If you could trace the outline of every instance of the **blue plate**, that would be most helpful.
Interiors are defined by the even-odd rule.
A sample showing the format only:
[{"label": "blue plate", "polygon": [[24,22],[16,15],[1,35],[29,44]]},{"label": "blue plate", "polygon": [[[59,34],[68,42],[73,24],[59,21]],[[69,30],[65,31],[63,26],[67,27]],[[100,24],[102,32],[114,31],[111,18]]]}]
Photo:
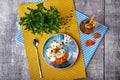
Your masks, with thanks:
[{"label": "blue plate", "polygon": [[[50,37],[46,40],[44,45],[43,48],[43,57],[46,63],[52,67],[55,68],[63,69],[69,67],[74,64],[78,56],[78,52],[79,52],[78,46],[75,40],[70,36],[66,34],[56,34]],[[51,62],[46,54],[46,50],[49,46],[50,47],[51,42],[55,40],[58,41],[65,43],[64,44],[64,48],[65,50],[69,55],[66,62],[65,62],[61,64],[54,64]]]}]

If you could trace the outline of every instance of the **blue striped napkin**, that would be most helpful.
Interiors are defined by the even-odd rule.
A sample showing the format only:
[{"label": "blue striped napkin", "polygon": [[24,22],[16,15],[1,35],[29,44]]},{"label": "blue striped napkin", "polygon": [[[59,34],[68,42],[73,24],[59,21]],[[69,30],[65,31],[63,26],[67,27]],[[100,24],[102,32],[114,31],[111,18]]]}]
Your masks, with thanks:
[{"label": "blue striped napkin", "polygon": [[[96,50],[104,36],[108,28],[108,27],[99,23],[98,22],[98,27],[94,33],[93,33],[88,35],[89,34],[85,34],[83,33],[79,30],[81,42],[82,48],[84,59],[85,66],[87,67],[92,58],[95,53]],[[89,17],[78,11],[76,11],[76,13],[78,25],[80,25],[80,22],[87,18],[89,18]],[[24,44],[24,41],[22,35],[22,29],[20,29],[16,35],[15,40],[23,44]],[[85,41],[89,39],[91,39],[96,41],[95,45],[94,46],[86,47],[85,45]],[[94,39],[93,36],[93,35],[95,33],[100,33],[101,35],[102,36],[98,39]],[[40,1],[44,1],[42,0],[34,0],[34,2]]]}]

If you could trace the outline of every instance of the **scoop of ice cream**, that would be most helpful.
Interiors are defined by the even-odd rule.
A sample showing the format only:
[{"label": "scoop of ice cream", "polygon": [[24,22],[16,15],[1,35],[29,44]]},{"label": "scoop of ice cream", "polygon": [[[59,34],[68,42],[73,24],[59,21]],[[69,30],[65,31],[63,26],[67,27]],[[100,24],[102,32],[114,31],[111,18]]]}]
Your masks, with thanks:
[{"label": "scoop of ice cream", "polygon": [[55,40],[53,41],[52,41],[50,46],[52,47],[50,48],[61,48],[65,45],[61,42],[59,42]]}]

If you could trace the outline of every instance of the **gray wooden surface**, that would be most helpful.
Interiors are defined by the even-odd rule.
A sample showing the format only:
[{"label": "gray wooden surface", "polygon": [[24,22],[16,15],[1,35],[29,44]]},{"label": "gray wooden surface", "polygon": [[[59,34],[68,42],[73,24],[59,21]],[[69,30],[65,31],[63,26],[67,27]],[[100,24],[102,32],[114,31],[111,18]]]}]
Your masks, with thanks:
[{"label": "gray wooden surface", "polygon": [[[120,80],[120,0],[75,0],[75,3],[76,9],[90,16],[94,14],[96,15],[96,20],[110,27],[107,33],[101,43],[89,65],[86,70],[87,72],[88,78],[81,80]],[[15,36],[17,32],[18,28],[16,26],[16,22],[18,19],[17,14],[17,8],[18,4],[27,3],[32,2],[32,0],[0,0],[0,80],[29,80],[29,74],[26,56],[24,48],[24,46],[20,44],[15,41]]]}]

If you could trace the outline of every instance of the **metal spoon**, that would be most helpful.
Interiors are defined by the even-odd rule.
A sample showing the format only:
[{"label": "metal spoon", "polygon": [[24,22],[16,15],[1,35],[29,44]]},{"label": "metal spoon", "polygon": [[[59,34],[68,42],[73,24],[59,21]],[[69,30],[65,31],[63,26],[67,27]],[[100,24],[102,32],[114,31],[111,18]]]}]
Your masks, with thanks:
[{"label": "metal spoon", "polygon": [[38,61],[39,65],[38,63],[39,68],[40,78],[44,78],[43,77],[41,66],[39,55],[38,50],[39,41],[36,39],[35,40],[34,38],[33,43],[36,49],[37,59],[38,57]]}]

